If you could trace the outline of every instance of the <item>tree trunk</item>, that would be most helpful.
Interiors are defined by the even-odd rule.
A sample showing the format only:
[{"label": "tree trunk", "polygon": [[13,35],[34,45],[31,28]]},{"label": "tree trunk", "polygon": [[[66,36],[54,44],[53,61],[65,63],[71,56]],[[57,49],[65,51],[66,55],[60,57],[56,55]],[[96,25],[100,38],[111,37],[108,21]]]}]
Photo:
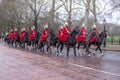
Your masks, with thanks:
[{"label": "tree trunk", "polygon": [[35,29],[37,29],[37,22],[38,20],[36,14],[35,16],[34,23]]},{"label": "tree trunk", "polygon": [[70,0],[70,3],[68,16],[68,22],[71,27],[72,22],[71,19],[72,14],[71,16],[72,10],[72,0]]},{"label": "tree trunk", "polygon": [[96,8],[96,0],[93,0],[93,9],[94,21],[94,22],[97,27],[97,21]]},{"label": "tree trunk", "polygon": [[34,19],[34,25],[36,30],[37,28],[37,16],[38,18],[37,14],[37,10],[36,7],[37,9],[36,5],[37,6],[36,0],[35,1],[35,9],[34,16],[35,14]]},{"label": "tree trunk", "polygon": [[50,15],[50,20],[51,28],[54,28],[55,26],[54,20],[55,14],[55,0],[52,0],[52,7]]},{"label": "tree trunk", "polygon": [[86,4],[85,17],[84,22],[85,26],[84,27],[89,30],[90,30],[88,25],[89,17],[89,12],[90,4],[91,0],[86,0]]}]

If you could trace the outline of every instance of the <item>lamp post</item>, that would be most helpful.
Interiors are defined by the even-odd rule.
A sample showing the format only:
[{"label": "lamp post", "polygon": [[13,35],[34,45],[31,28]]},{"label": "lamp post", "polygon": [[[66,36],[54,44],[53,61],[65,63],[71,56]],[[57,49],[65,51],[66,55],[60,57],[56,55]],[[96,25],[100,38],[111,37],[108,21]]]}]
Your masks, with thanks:
[{"label": "lamp post", "polygon": [[[104,26],[104,30],[106,33],[106,21],[105,17],[103,21]],[[103,47],[106,47],[106,38],[104,38],[103,43]]]},{"label": "lamp post", "polygon": [[106,21],[105,17],[103,21],[104,27],[104,31],[106,31]]}]

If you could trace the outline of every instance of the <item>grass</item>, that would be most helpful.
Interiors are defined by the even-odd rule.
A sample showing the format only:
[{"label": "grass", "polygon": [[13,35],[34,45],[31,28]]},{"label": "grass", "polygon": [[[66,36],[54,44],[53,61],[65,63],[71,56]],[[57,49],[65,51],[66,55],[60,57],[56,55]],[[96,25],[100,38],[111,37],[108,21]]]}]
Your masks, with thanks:
[{"label": "grass", "polygon": [[[120,45],[108,45],[105,47],[101,46],[101,48],[105,50],[116,51],[120,51]],[[94,46],[90,47],[93,48],[94,48]]]},{"label": "grass", "polygon": [[115,35],[113,36],[108,36],[107,38],[107,42],[112,42],[113,39],[113,42],[119,42],[120,38],[120,35]]}]

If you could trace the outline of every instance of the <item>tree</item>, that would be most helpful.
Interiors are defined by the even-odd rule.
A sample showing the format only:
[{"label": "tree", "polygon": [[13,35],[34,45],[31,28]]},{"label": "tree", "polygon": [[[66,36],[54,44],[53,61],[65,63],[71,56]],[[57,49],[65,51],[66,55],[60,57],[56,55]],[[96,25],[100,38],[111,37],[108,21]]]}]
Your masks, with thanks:
[{"label": "tree", "polygon": [[72,4],[73,0],[60,0],[63,4],[68,16],[67,21],[71,27],[72,19],[71,20],[72,13]]},{"label": "tree", "polygon": [[43,6],[47,3],[46,0],[25,0],[27,4],[33,13],[34,15],[34,20],[33,20],[35,28],[37,29],[38,23],[38,18],[40,14],[40,12]]}]

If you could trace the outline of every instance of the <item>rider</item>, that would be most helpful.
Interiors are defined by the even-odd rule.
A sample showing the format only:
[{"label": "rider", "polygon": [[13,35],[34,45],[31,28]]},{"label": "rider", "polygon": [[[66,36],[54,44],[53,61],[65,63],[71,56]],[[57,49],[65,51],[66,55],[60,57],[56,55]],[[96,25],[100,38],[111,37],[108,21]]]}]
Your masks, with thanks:
[{"label": "rider", "polygon": [[26,32],[25,29],[26,28],[22,28],[22,29],[20,33],[20,40],[23,41],[25,37]]},{"label": "rider", "polygon": [[15,39],[18,34],[18,32],[16,28],[14,30],[13,39]]},{"label": "rider", "polygon": [[58,31],[58,39],[62,41],[63,31],[63,27],[62,25]]},{"label": "rider", "polygon": [[29,40],[31,41],[35,39],[35,36],[37,31],[34,26],[33,26],[30,32]]},{"label": "rider", "polygon": [[92,30],[91,29],[91,34],[90,41],[93,42],[97,42],[98,41],[99,33],[97,29],[95,24],[94,23]]},{"label": "rider", "polygon": [[87,33],[87,31],[84,27],[83,25],[80,30],[81,34],[81,41],[85,42]]},{"label": "rider", "polygon": [[8,39],[13,39],[14,32],[13,29],[11,29],[8,36]]},{"label": "rider", "polygon": [[80,34],[78,35],[76,35],[75,39],[78,41],[85,42],[87,33],[87,31],[84,27],[84,22],[80,28]]},{"label": "rider", "polygon": [[66,22],[63,28],[63,35],[61,39],[63,42],[67,41],[69,38],[69,36],[71,29],[67,22]]},{"label": "rider", "polygon": [[48,25],[47,24],[44,26],[44,30],[43,28],[42,33],[40,39],[42,41],[46,41],[48,36],[50,32],[48,29]]}]

